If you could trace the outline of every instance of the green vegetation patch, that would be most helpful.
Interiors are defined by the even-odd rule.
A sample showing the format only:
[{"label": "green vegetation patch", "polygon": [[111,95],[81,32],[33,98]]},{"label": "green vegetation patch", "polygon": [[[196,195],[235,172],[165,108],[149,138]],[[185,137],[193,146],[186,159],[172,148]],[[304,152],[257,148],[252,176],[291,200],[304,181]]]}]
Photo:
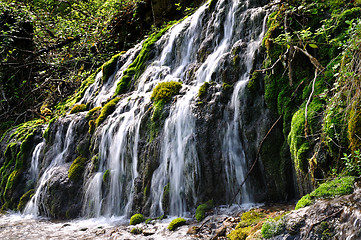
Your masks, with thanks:
[{"label": "green vegetation patch", "polygon": [[250,226],[254,226],[256,225],[266,217],[266,215],[262,212],[256,210],[252,210],[242,214],[241,219],[241,221],[237,224],[236,229]]},{"label": "green vegetation patch", "polygon": [[104,173],[103,175],[103,179],[102,177],[104,183],[107,183],[105,184],[109,183],[110,171],[108,168]]},{"label": "green vegetation patch", "polygon": [[102,76],[102,81],[104,82],[113,74],[115,70],[117,65],[117,61],[120,55],[121,57],[122,53],[117,53],[119,54],[114,55],[110,60],[103,64],[101,68],[102,70],[103,75]]},{"label": "green vegetation patch", "polygon": [[85,164],[87,160],[87,159],[81,156],[80,156],[76,158],[71,165],[68,171],[68,178],[73,181],[80,180],[83,173],[85,169]]},{"label": "green vegetation patch", "polygon": [[86,104],[75,104],[77,105],[73,105],[75,106],[71,109],[70,114],[72,114],[85,111],[87,110],[87,108]]},{"label": "green vegetation patch", "polygon": [[325,198],[329,198],[350,194],[353,192],[353,184],[355,180],[355,177],[349,176],[348,176],[321,184],[319,187],[309,194],[306,195],[301,198],[298,202],[295,209],[299,209],[309,205],[312,205],[315,200],[318,199]]},{"label": "green vegetation patch", "polygon": [[208,89],[210,85],[208,82],[204,82],[199,89],[198,93],[198,97],[201,98],[205,97],[207,94]]},{"label": "green vegetation patch", "polygon": [[154,102],[164,101],[165,102],[169,102],[172,98],[174,96],[178,94],[182,86],[182,83],[173,81],[169,81],[171,82],[164,82],[160,83],[154,88],[152,93],[151,98]]},{"label": "green vegetation patch", "polygon": [[103,123],[106,118],[115,111],[116,107],[116,104],[119,102],[120,98],[118,97],[113,99],[106,104],[104,106],[102,109],[100,114],[98,118],[97,118],[95,123],[97,128],[101,123]]},{"label": "green vegetation patch", "polygon": [[27,203],[33,196],[35,192],[34,189],[32,189],[27,192],[21,197],[19,202],[17,208],[18,211],[22,211],[25,207]]},{"label": "green vegetation patch", "polygon": [[186,220],[183,218],[177,218],[173,220],[172,220],[170,224],[168,225],[168,229],[171,231],[175,231],[177,228],[186,224]]},{"label": "green vegetation patch", "polygon": [[245,240],[249,235],[252,229],[252,228],[250,225],[249,227],[241,228],[233,230],[227,235],[227,238],[231,240]]},{"label": "green vegetation patch", "polygon": [[285,223],[284,218],[281,218],[281,219],[277,221],[273,219],[268,219],[262,226],[261,233],[263,238],[264,237],[265,239],[269,239],[276,236],[281,234],[285,229]]},{"label": "green vegetation patch", "polygon": [[210,200],[205,203],[198,206],[196,210],[195,217],[198,220],[196,221],[201,221],[205,218],[206,214],[206,211],[208,211],[212,209],[214,205],[212,200]]},{"label": "green vegetation patch", "polygon": [[135,225],[141,223],[145,220],[143,215],[138,213],[139,214],[134,214],[131,218],[129,224],[130,225]]},{"label": "green vegetation patch", "polygon": [[142,234],[143,230],[140,228],[132,228],[130,232],[133,234],[137,235]]}]

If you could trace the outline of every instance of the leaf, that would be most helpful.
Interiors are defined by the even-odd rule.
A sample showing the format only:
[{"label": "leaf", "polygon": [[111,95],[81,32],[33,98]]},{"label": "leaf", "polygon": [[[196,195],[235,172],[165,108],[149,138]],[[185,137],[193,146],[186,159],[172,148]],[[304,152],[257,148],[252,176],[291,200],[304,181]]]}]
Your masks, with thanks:
[{"label": "leaf", "polygon": [[310,47],[316,49],[319,47],[315,44],[311,44],[313,43],[309,44]]}]

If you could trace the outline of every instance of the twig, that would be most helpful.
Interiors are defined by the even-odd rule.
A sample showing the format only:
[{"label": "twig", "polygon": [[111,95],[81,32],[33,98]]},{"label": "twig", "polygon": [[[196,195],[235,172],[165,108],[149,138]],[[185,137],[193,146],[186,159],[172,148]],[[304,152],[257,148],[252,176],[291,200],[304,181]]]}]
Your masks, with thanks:
[{"label": "twig", "polygon": [[260,145],[259,145],[256,157],[251,167],[247,173],[246,177],[244,179],[240,185],[238,189],[231,202],[231,203],[234,202],[234,201],[236,197],[240,192],[242,187],[248,178],[250,174],[254,168],[259,158],[259,156],[262,146],[264,142],[271,132],[278,122],[279,122],[283,115],[280,115],[279,117],[274,123],[269,130],[260,143]]},{"label": "twig", "polygon": [[299,46],[294,46],[295,49],[302,52],[304,54],[309,58],[311,62],[318,71],[321,72],[324,70],[324,67],[319,63],[317,59],[307,52],[308,51],[301,48],[297,47]]},{"label": "twig", "polygon": [[340,210],[330,215],[323,218],[315,223],[312,224],[308,230],[306,234],[307,235],[302,238],[303,239],[308,239],[308,236],[314,226],[317,225],[326,220],[329,218],[333,217],[337,215],[343,211],[343,209],[340,209]]},{"label": "twig", "polygon": [[309,130],[308,127],[308,106],[310,103],[314,92],[316,79],[318,75],[318,71],[316,67],[315,74],[315,76],[313,80],[311,93],[310,94],[305,107],[305,135],[307,138]]}]

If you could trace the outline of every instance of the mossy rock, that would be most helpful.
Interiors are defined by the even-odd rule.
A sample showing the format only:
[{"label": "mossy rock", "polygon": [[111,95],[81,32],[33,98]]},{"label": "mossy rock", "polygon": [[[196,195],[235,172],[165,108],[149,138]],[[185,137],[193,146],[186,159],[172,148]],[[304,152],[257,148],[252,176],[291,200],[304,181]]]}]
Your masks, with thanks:
[{"label": "mossy rock", "polygon": [[138,235],[143,233],[143,230],[140,228],[132,228],[130,232],[131,233],[135,235]]},{"label": "mossy rock", "polygon": [[353,192],[353,186],[355,179],[355,177],[349,176],[350,177],[345,177],[324,183],[319,186],[319,187],[309,194],[306,195],[301,198],[298,202],[295,209],[303,208],[304,207],[310,205],[312,205],[316,199],[326,198],[330,198],[334,197],[339,196],[350,194]]},{"label": "mossy rock", "polygon": [[169,102],[173,96],[178,94],[182,86],[182,83],[173,81],[169,81],[171,82],[166,82],[160,83],[154,88],[152,93],[151,98],[154,102],[164,101],[165,102]]},{"label": "mossy rock", "polygon": [[250,210],[252,211],[244,212],[241,217],[241,221],[237,224],[236,229],[240,228],[244,228],[250,226],[254,226],[263,220],[266,216],[264,213],[256,210]]},{"label": "mossy rock", "polygon": [[251,227],[240,228],[233,230],[227,235],[227,238],[231,240],[245,240],[249,235],[251,231],[252,227],[250,226]]},{"label": "mossy rock", "polygon": [[86,120],[87,118],[89,121],[89,119],[93,120],[97,118],[100,115],[102,107],[98,106],[100,107],[96,107],[90,110],[89,111],[86,116]]},{"label": "mossy rock", "polygon": [[80,180],[83,173],[85,169],[85,164],[87,160],[87,159],[81,156],[80,156],[76,158],[71,165],[68,171],[68,178],[73,181],[75,181]]},{"label": "mossy rock", "polygon": [[166,213],[168,213],[169,209],[169,201],[170,197],[169,199],[170,191],[170,184],[168,183],[163,189],[163,194],[162,201],[163,211]]},{"label": "mossy rock", "polygon": [[87,106],[84,104],[76,104],[78,105],[74,105],[74,107],[70,110],[70,114],[74,114],[80,112],[86,111],[87,110]]},{"label": "mossy rock", "polygon": [[139,214],[134,214],[130,219],[129,225],[134,225],[144,222],[144,217],[143,215],[138,213]]},{"label": "mossy rock", "polygon": [[205,203],[198,206],[196,210],[195,217],[198,220],[196,221],[201,221],[205,218],[206,214],[206,210],[207,211],[212,209],[214,205],[212,200],[210,200]]},{"label": "mossy rock", "polygon": [[204,82],[199,89],[198,93],[198,97],[200,98],[204,98],[207,94],[208,89],[210,85],[208,82]]},{"label": "mossy rock", "polygon": [[17,208],[18,211],[22,211],[25,207],[27,203],[33,196],[35,192],[34,189],[32,189],[27,192],[21,197],[19,202]]},{"label": "mossy rock", "polygon": [[101,111],[100,116],[96,119],[95,124],[97,128],[101,123],[103,123],[106,118],[115,111],[116,107],[116,104],[119,102],[120,98],[118,97],[113,99],[106,104],[104,106]]},{"label": "mossy rock", "polygon": [[104,178],[102,178],[104,183],[107,184],[109,183],[110,174],[110,170],[108,169],[104,172],[103,177]]},{"label": "mossy rock", "polygon": [[168,225],[168,229],[171,231],[175,231],[177,228],[186,224],[186,220],[183,218],[177,218],[173,220],[172,220],[170,224]]},{"label": "mossy rock", "polygon": [[115,70],[117,65],[117,61],[120,55],[122,55],[122,53],[117,53],[119,54],[114,55],[110,60],[103,64],[102,69],[103,74],[102,77],[102,81],[104,82],[113,74]]}]

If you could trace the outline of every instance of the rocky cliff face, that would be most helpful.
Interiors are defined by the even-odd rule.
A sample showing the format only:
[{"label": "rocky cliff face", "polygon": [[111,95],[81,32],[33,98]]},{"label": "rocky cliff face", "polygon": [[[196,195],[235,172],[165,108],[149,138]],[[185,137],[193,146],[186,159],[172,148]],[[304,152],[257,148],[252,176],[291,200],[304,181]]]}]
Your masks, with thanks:
[{"label": "rocky cliff face", "polygon": [[[281,126],[274,127],[268,138],[264,137],[276,119],[264,105],[264,87],[262,77],[250,74],[253,69],[260,68],[264,54],[260,44],[266,29],[265,23],[268,12],[264,7],[267,1],[242,1],[220,0],[203,6],[194,14],[186,19],[153,35],[123,55],[117,56],[104,65],[99,73],[86,81],[75,96],[58,109],[72,107],[71,111],[45,125],[40,121],[24,125],[5,134],[0,144],[6,154],[0,156],[2,182],[1,187],[3,208],[23,208],[26,214],[43,215],[58,218],[113,216],[129,215],[138,212],[151,216],[159,216],[164,214],[181,215],[193,210],[198,204],[212,199],[216,205],[289,199],[294,193],[292,182],[292,166],[279,158],[281,146],[276,141],[281,135]],[[256,166],[238,195],[239,186],[255,160]],[[166,3],[153,1],[154,7]],[[258,147],[263,144],[261,153]]]}]

